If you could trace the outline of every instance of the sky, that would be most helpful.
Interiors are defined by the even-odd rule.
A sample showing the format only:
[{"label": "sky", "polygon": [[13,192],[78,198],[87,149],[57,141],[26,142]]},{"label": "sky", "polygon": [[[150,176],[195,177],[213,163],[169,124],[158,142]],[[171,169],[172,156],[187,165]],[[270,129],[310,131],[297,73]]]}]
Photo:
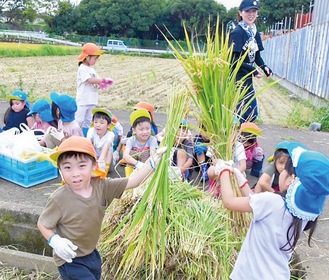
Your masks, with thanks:
[{"label": "sky", "polygon": [[238,7],[240,4],[241,0],[218,0],[216,1],[224,5],[227,9],[228,10],[234,7]]}]

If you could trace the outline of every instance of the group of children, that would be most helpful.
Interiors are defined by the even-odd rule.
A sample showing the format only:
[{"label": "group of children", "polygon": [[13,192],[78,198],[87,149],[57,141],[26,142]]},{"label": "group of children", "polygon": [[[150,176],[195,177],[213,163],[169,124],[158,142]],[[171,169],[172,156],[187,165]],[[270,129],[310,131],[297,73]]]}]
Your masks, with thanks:
[{"label": "group of children", "polygon": [[[39,144],[51,148],[59,146],[50,156],[57,164],[65,185],[54,192],[50,197],[44,210],[40,216],[37,225],[40,231],[54,250],[54,260],[63,279],[101,279],[101,258],[96,248],[105,211],[115,198],[120,198],[124,190],[136,187],[155,169],[166,148],[157,148],[166,131],[158,131],[154,118],[155,107],[147,102],[138,102],[130,116],[131,134],[125,139],[121,124],[109,110],[96,107],[98,103],[98,88],[104,89],[113,83],[112,79],[100,78],[92,67],[102,52],[96,45],[89,43],[84,45],[79,60],[77,100],[68,95],[53,92],[49,95],[51,103],[44,99],[38,100],[30,107],[26,93],[17,89],[8,96],[11,105],[5,115],[3,131],[25,123],[32,129],[39,129],[45,133]],[[321,153],[309,150],[298,142],[279,142],[266,170],[262,172],[264,154],[257,140],[261,132],[255,123],[243,123],[240,128],[239,139],[234,146],[234,165],[218,160],[216,164],[212,163],[210,140],[204,133],[205,129],[200,123],[200,132],[192,138],[187,120],[181,121],[172,155],[172,166],[177,169],[176,177],[182,180],[189,180],[192,171],[198,166],[203,182],[208,181],[213,190],[218,190],[219,184],[221,197],[224,206],[232,211],[253,212],[253,219],[230,279],[289,279],[289,260],[302,231],[310,229],[309,242],[313,233],[317,219],[323,209],[326,197],[329,193],[329,159]],[[118,161],[121,150],[126,165],[136,171],[126,177],[114,179],[104,178],[113,160]],[[253,191],[249,186],[245,173],[248,168],[255,177],[260,177]],[[235,176],[244,197],[236,197],[231,184],[231,176]],[[98,169],[102,173],[95,173]]]}]

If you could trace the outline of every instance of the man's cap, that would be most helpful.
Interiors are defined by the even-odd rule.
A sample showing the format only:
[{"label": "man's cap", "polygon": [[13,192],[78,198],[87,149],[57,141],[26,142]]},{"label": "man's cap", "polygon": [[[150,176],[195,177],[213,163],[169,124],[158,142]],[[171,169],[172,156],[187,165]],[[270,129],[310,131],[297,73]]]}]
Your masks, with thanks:
[{"label": "man's cap", "polygon": [[138,109],[134,111],[130,114],[130,122],[131,126],[133,126],[137,119],[141,118],[142,117],[148,118],[151,122],[151,117],[148,111],[144,109]]},{"label": "man's cap", "polygon": [[293,183],[289,187],[286,196],[286,205],[290,213],[294,216],[307,221],[314,221],[322,211],[325,203],[326,198],[329,193],[329,159],[322,153],[315,151],[308,150],[305,146],[297,142],[292,142],[288,145],[287,149],[292,160],[293,165],[295,168],[296,178]]},{"label": "man's cap", "polygon": [[93,110],[92,108],[92,113],[93,115],[99,112],[100,113],[106,114],[110,119],[110,122],[112,122],[112,115],[111,111],[108,110],[103,108],[94,108]]},{"label": "man's cap", "polygon": [[155,107],[151,104],[149,102],[143,101],[138,102],[133,108],[136,109],[144,109],[148,111],[151,115],[152,121],[154,120],[154,115]]},{"label": "man's cap", "polygon": [[79,62],[82,62],[87,56],[91,55],[98,56],[104,53],[105,51],[106,50],[101,50],[96,44],[92,43],[87,43],[83,45],[81,54],[78,57]]},{"label": "man's cap", "polygon": [[259,0],[243,0],[240,4],[239,8],[240,12],[241,10],[246,11],[247,11],[251,9],[255,9],[259,10],[258,1]]},{"label": "man's cap", "polygon": [[50,95],[51,100],[59,107],[60,111],[60,119],[64,122],[70,122],[75,120],[75,113],[77,110],[77,105],[75,99],[70,96],[66,94],[60,94],[56,92],[52,92]]},{"label": "man's cap", "polygon": [[91,141],[88,139],[81,136],[71,136],[60,144],[57,151],[51,154],[50,153],[50,157],[53,161],[57,162],[60,155],[66,152],[76,152],[85,153],[95,158],[95,161],[97,161],[97,158],[95,150],[93,145]]},{"label": "man's cap", "polygon": [[53,115],[52,117],[51,106],[48,101],[44,99],[42,99],[35,101],[32,107],[32,108],[28,114],[29,115],[35,114],[38,113],[42,121],[46,122],[50,122],[54,120],[54,119]]},{"label": "man's cap", "polygon": [[240,133],[248,133],[252,134],[256,136],[260,136],[262,135],[262,131],[261,130],[255,123],[251,122],[244,122],[243,124],[242,122],[240,129]]}]

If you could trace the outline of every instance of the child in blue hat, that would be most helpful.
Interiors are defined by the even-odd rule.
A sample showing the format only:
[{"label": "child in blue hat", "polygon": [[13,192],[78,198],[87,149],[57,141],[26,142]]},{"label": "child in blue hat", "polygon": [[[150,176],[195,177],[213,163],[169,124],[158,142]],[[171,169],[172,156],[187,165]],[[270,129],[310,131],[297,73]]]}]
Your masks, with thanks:
[{"label": "child in blue hat", "polygon": [[42,144],[40,141],[40,144],[45,146],[49,148],[53,148],[59,145],[62,141],[74,135],[77,136],[83,136],[82,130],[78,123],[75,120],[75,113],[77,110],[77,104],[74,98],[66,94],[60,94],[56,92],[52,92],[50,95],[50,99],[52,100],[52,105],[51,103],[53,117],[57,120],[57,130],[55,127],[51,127],[47,130]]},{"label": "child in blue hat", "polygon": [[31,128],[39,141],[42,141],[43,138],[45,133],[48,129],[50,127],[56,127],[56,123],[54,122],[54,118],[52,115],[51,111],[51,107],[48,101],[44,99],[41,99],[36,101],[33,105],[31,110],[28,114],[28,115],[33,117],[34,121],[34,123],[32,127]]},{"label": "child in blue hat", "polygon": [[268,165],[259,179],[254,189],[256,193],[264,191],[277,192],[279,191],[279,177],[281,173],[284,169],[288,158],[289,158],[289,154],[287,149],[287,145],[291,142],[287,141],[280,141],[276,146],[275,151],[273,156],[268,159],[269,164]]},{"label": "child in blue hat", "polygon": [[27,99],[27,93],[23,91],[19,90],[16,90],[6,97],[10,100],[10,106],[7,110],[4,115],[4,121],[5,127],[4,125],[3,130],[8,130],[15,127],[20,129],[20,124],[23,123],[27,125],[31,128],[33,124],[33,119],[32,117],[28,115],[29,111],[29,103]]},{"label": "child in blue hat", "polygon": [[[319,152],[308,150],[302,144],[295,142],[290,142],[287,147],[289,155],[284,170],[280,173],[279,182],[280,194],[265,192],[254,194],[250,193],[248,182],[239,170],[233,168],[220,160],[216,166],[216,173],[220,182],[223,204],[227,209],[239,212],[253,212],[253,219],[237,259],[233,271],[230,276],[231,280],[242,279],[265,279],[269,280],[284,279],[290,279],[290,273],[289,262],[302,230],[309,230],[308,244],[309,244],[316,225],[317,220],[323,209],[326,198],[329,193],[329,159]],[[231,186],[231,173],[234,174],[244,197],[237,197]]]}]

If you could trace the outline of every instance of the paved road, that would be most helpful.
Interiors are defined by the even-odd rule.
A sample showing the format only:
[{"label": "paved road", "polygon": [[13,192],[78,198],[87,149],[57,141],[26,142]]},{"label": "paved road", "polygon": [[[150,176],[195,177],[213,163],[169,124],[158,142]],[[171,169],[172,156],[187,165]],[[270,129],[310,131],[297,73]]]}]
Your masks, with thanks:
[{"label": "paved road", "polygon": [[[59,186],[59,178],[28,189],[16,185],[1,179],[0,180],[0,206],[31,213],[38,215],[44,206],[50,193],[54,191]],[[329,204],[327,200],[326,206],[321,218],[315,236],[316,241],[310,249],[305,242],[305,237],[303,237],[297,250],[303,261],[303,266],[307,268],[308,274],[307,279],[326,279],[329,274],[329,241],[327,240],[329,229]],[[270,156],[273,152],[275,145],[282,140],[299,141],[311,149],[320,151],[329,156],[329,133],[323,132],[314,132],[292,129],[276,126],[260,125],[263,130],[263,135],[259,140],[261,146],[264,150],[266,157]],[[123,124],[125,131],[129,128],[129,112],[123,111],[112,111]],[[160,129],[165,125],[166,119],[166,115],[157,113],[156,116],[157,123]],[[0,116],[1,120],[4,111],[8,103],[0,102]],[[250,177],[250,182],[255,182],[255,177]],[[118,176],[113,170],[110,176]]]}]

